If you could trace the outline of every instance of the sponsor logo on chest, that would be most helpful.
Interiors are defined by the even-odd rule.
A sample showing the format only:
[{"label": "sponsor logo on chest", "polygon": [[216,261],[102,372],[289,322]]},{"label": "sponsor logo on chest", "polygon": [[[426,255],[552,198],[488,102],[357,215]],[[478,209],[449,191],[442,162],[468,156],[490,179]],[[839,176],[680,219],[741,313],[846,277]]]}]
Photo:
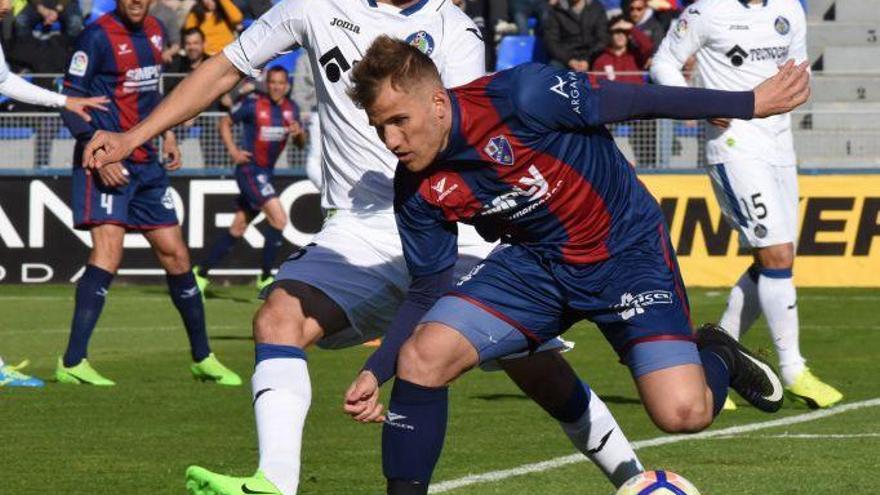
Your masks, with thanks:
[{"label": "sponsor logo on chest", "polygon": [[150,65],[152,66],[137,67],[127,70],[125,74],[125,80],[123,83],[124,92],[128,93],[139,92],[157,91],[161,72],[161,65]]},{"label": "sponsor logo on chest", "polygon": [[287,137],[287,128],[282,126],[261,126],[259,132],[259,141],[277,142],[284,141]]},{"label": "sponsor logo on chest", "polygon": [[360,34],[360,26],[357,25],[347,20],[341,19],[335,17],[330,21],[330,26],[334,27],[338,27],[342,29],[350,31],[356,34]]}]

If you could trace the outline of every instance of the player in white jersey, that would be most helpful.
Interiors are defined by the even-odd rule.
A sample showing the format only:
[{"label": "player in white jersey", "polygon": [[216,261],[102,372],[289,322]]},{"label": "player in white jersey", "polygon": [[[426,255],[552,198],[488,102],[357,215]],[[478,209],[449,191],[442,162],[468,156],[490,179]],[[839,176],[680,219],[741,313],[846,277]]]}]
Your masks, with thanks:
[{"label": "player in white jersey", "polygon": [[[85,151],[87,166],[95,167],[121,159],[137,144],[180,122],[189,119],[248,74],[254,74],[277,54],[301,45],[306,50],[316,83],[321,132],[323,180],[322,204],[330,212],[324,226],[309,244],[285,262],[254,321],[257,366],[252,380],[260,450],[259,472],[251,478],[231,478],[199,468],[188,469],[188,487],[195,493],[296,493],[298,483],[302,426],[312,398],[304,349],[314,343],[329,348],[345,347],[374,338],[389,326],[410,284],[392,209],[393,197],[392,180],[397,161],[379,139],[363,111],[357,108],[347,95],[350,70],[376,36],[388,33],[417,45],[436,62],[448,86],[464,84],[484,73],[484,45],[473,22],[446,0],[397,1],[347,0],[284,0],[264,15],[221,53],[206,62],[184,80],[147,119],[125,134],[98,133]],[[541,352],[527,357],[505,361],[501,366],[525,392],[557,419],[576,447],[597,463],[616,486],[643,468],[604,403],[581,382],[558,352]],[[471,264],[487,255],[491,247],[472,233],[460,250]],[[381,415],[381,410],[373,408],[356,415],[358,419],[367,422]],[[388,377],[376,370],[364,369],[361,376]]]},{"label": "player in white jersey", "polygon": [[[842,399],[842,394],[812,375],[799,349],[799,322],[792,273],[798,229],[798,192],[796,160],[789,114],[748,121],[723,119],[711,120],[707,132],[707,160],[709,173],[717,199],[727,220],[740,234],[740,242],[752,248],[755,262],[740,278],[730,294],[727,308],[719,324],[739,339],[763,312],[769,326],[779,358],[782,378],[791,397],[805,402],[812,407],[828,407]],[[681,69],[690,56],[696,55],[698,71],[705,86],[712,89],[741,90],[750,88],[777,71],[777,67],[789,59],[801,62],[807,59],[805,13],[797,0],[700,0],[689,7],[671,27],[653,60],[650,75],[660,84],[686,86]],[[736,406],[728,400],[725,408],[732,409]]]}]

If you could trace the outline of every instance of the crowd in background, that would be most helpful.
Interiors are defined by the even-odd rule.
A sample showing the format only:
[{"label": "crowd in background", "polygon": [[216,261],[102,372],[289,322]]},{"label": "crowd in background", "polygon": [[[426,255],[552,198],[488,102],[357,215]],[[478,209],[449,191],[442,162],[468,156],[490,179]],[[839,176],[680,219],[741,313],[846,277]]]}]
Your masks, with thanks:
[{"label": "crowd in background", "polygon": [[[475,21],[486,43],[488,72],[495,70],[499,44],[505,36],[533,36],[546,61],[556,66],[590,74],[594,82],[604,79],[644,85],[651,59],[675,18],[695,0],[452,0]],[[75,38],[87,24],[114,8],[116,0],[14,0],[12,14],[3,19],[2,40],[11,69],[20,73],[59,74],[65,72]],[[230,42],[253,21],[272,7],[273,0],[154,0],[150,12],[165,26],[164,73],[185,75]],[[228,161],[221,147],[210,144],[217,139],[215,126],[199,117],[187,123],[179,133],[194,125],[200,127],[199,141],[205,166],[225,166]],[[654,123],[633,123],[634,151],[642,165],[655,163]],[[292,97],[307,118],[314,105],[313,84],[309,85],[310,76],[296,73],[308,71],[308,63],[298,63],[292,78],[304,81],[294,85]],[[47,122],[38,125],[34,167],[49,166],[49,145],[61,122]],[[259,83],[247,82],[231,94],[219,99],[208,111],[228,111],[237,99],[255,89]],[[0,102],[0,111],[23,112],[44,110],[7,100]],[[35,84],[57,91],[60,78],[32,78]],[[170,92],[182,76],[165,76],[162,91]]]}]

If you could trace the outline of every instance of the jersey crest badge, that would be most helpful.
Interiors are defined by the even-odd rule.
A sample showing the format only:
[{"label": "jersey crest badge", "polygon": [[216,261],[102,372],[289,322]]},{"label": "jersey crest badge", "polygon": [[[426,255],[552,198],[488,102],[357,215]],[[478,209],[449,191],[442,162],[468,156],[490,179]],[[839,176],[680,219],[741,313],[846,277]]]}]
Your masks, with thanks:
[{"label": "jersey crest badge", "polygon": [[435,44],[433,37],[425,31],[420,31],[411,34],[404,40],[409,44],[416,47],[423,53],[428,56],[430,56],[434,50]]},{"label": "jersey crest badge", "polygon": [[512,147],[504,135],[500,135],[490,139],[483,151],[493,160],[502,165],[512,165],[514,162],[514,155]]},{"label": "jersey crest badge", "polygon": [[68,70],[69,74],[74,76],[83,77],[87,71],[88,63],[88,55],[83,51],[76,51],[72,56],[70,65]]},{"label": "jersey crest badge", "polygon": [[686,19],[681,18],[677,21],[674,33],[676,37],[680,38],[686,34],[688,30],[688,23]]},{"label": "jersey crest badge", "polygon": [[156,49],[161,51],[163,48],[163,43],[162,36],[157,34],[156,34],[150,37],[151,44],[152,43]]},{"label": "jersey crest badge", "polygon": [[781,35],[785,35],[789,33],[790,29],[790,22],[784,16],[780,16],[775,19],[774,26],[776,31]]}]

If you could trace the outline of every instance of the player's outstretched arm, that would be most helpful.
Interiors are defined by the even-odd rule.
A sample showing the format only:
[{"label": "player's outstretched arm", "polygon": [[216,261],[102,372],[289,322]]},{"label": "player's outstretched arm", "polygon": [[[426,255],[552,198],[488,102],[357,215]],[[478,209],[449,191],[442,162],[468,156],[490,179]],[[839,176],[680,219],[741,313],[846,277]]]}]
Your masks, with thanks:
[{"label": "player's outstretched arm", "polygon": [[85,148],[83,158],[85,168],[99,168],[105,164],[122,161],[130,155],[133,150],[162,132],[196,116],[223,94],[229,91],[244,77],[221,52],[202,64],[182,81],[176,87],[147,118],[125,133],[97,132]]}]

